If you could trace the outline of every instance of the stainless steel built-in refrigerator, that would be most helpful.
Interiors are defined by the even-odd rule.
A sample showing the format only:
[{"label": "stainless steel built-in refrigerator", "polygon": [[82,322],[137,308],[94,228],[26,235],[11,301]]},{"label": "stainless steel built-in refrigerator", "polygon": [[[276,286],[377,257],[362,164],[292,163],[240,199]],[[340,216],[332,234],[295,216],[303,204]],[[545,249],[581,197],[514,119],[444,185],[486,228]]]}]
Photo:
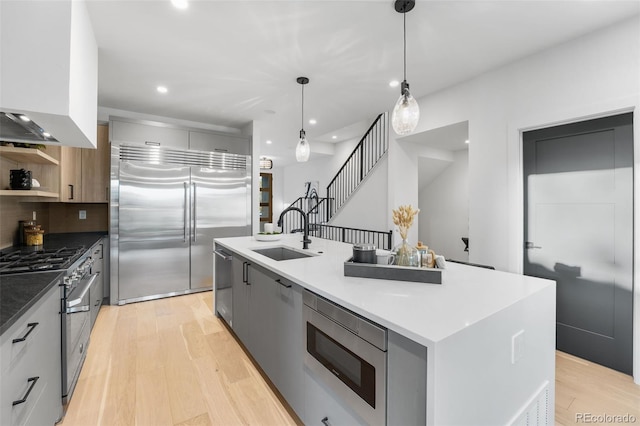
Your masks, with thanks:
[{"label": "stainless steel built-in refrigerator", "polygon": [[117,160],[115,168],[112,162],[112,180],[111,239],[117,241],[117,247],[111,249],[116,273],[116,278],[117,303],[121,304],[211,289],[213,285],[213,239],[219,237],[250,235],[250,186],[251,178],[249,157],[235,154],[169,149],[153,147],[120,145],[112,147],[112,161]]}]

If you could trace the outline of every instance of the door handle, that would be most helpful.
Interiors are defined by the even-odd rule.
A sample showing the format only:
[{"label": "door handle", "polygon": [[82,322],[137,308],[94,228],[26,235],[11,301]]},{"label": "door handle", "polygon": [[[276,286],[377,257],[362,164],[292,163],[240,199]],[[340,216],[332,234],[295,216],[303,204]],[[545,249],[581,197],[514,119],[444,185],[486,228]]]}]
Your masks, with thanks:
[{"label": "door handle", "polygon": [[321,423],[325,426],[331,426],[329,421],[328,417],[323,417],[325,418],[321,419]]},{"label": "door handle", "polygon": [[542,247],[541,246],[537,246],[532,242],[525,242],[525,249],[542,249]]},{"label": "door handle", "polygon": [[193,188],[192,199],[192,207],[193,229],[193,239],[192,237],[194,244],[197,240],[197,224],[196,207],[197,209],[196,202],[197,199],[196,194],[196,184],[194,181],[192,184]]},{"label": "door handle", "polygon": [[188,205],[188,199],[187,201],[188,195],[187,182],[183,182],[184,190],[184,204],[183,225],[183,242],[187,242],[187,227],[188,227],[187,223],[188,219],[187,215]]}]

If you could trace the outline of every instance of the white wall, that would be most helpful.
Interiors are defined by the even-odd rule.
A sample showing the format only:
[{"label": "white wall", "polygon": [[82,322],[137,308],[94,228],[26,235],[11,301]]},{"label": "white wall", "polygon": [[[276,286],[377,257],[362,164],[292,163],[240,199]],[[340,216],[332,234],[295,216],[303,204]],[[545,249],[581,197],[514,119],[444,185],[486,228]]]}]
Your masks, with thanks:
[{"label": "white wall", "polygon": [[326,197],[326,187],[358,143],[360,139],[353,139],[344,142],[336,143],[333,152],[333,156],[314,156],[315,158],[303,163],[294,163],[281,168],[283,184],[281,198],[285,204],[285,207],[289,205],[299,197],[304,196],[304,182],[311,181],[319,181],[319,197]]},{"label": "white wall", "polygon": [[469,227],[468,184],[468,153],[465,149],[453,154],[454,160],[451,164],[419,192],[419,205],[420,211],[418,218],[419,239],[437,253],[446,257],[464,261],[468,261],[468,253],[464,251],[464,244],[460,237],[468,237]]},{"label": "white wall", "polygon": [[352,195],[348,201],[343,207],[334,217],[331,222],[332,225],[378,231],[387,231],[391,229],[388,225],[388,218],[391,214],[387,204],[388,182],[388,164],[387,157],[383,157]]},{"label": "white wall", "polygon": [[[422,116],[416,133],[465,120],[469,120],[469,214],[470,262],[493,265],[498,269],[522,273],[523,241],[523,214],[521,136],[522,131],[609,115],[626,111],[634,111],[635,119],[634,139],[636,147],[640,146],[640,128],[637,124],[640,99],[640,17],[636,17],[603,30],[552,48],[438,93],[418,100]],[[637,289],[640,276],[637,254],[640,250],[640,227],[635,226],[634,259],[634,375],[636,383],[640,383],[640,293]],[[640,147],[634,149],[635,176],[634,197],[636,224],[640,222]],[[401,161],[390,164],[390,176],[407,174]]]}]

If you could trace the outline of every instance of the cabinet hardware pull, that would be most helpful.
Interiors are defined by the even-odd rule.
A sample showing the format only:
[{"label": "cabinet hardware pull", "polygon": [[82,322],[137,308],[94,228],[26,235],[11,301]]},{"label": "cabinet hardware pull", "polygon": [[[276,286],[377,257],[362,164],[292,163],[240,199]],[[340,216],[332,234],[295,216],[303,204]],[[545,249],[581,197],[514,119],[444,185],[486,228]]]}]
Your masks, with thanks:
[{"label": "cabinet hardware pull", "polygon": [[31,382],[31,384],[28,389],[26,393],[22,399],[11,402],[13,406],[21,404],[25,402],[35,385],[39,378],[40,377],[32,377],[27,379],[27,382]]},{"label": "cabinet hardware pull", "polygon": [[226,149],[218,148],[214,148],[214,151],[217,152],[227,152],[230,150]]},{"label": "cabinet hardware pull", "polygon": [[330,426],[330,424],[328,418],[329,417],[325,417],[320,421],[326,426]]},{"label": "cabinet hardware pull", "polygon": [[74,198],[74,185],[70,184],[68,185],[69,189],[69,200],[73,200]]},{"label": "cabinet hardware pull", "polygon": [[250,281],[249,270],[249,266],[251,266],[251,264],[247,262],[244,262],[243,265],[244,269],[243,270],[243,282],[247,285],[251,285]]},{"label": "cabinet hardware pull", "polygon": [[35,328],[35,327],[40,324],[36,322],[34,323],[28,323],[27,326],[29,329],[23,337],[15,339],[12,340],[12,343],[18,343],[26,340],[26,339],[29,335]]},{"label": "cabinet hardware pull", "polygon": [[[221,258],[226,261],[230,261],[233,259],[232,255],[230,255],[226,253],[221,250],[214,250],[214,253]],[[244,283],[244,280],[243,281]]]},{"label": "cabinet hardware pull", "polygon": [[109,201],[109,187],[107,187],[109,186],[105,187],[105,200],[108,201]]},{"label": "cabinet hardware pull", "polygon": [[149,141],[145,141],[145,145],[156,146],[160,146],[161,144],[159,142]]},{"label": "cabinet hardware pull", "polygon": [[282,286],[286,288],[290,288],[293,286],[290,284],[286,284],[281,281],[281,279],[276,279],[276,282]]}]

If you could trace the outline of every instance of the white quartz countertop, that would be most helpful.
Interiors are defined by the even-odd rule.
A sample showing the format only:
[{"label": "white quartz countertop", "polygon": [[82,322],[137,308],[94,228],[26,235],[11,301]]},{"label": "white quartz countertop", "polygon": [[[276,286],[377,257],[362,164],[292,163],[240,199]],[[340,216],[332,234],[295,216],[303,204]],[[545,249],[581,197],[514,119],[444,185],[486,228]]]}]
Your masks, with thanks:
[{"label": "white quartz countertop", "polygon": [[344,276],[344,263],[352,254],[352,245],[313,237],[308,252],[321,254],[312,257],[281,261],[276,261],[252,251],[252,249],[282,246],[302,249],[301,234],[287,234],[280,241],[260,242],[251,237],[219,238],[215,242],[268,269],[391,330],[425,346],[430,346],[549,286],[556,285],[553,281],[448,262],[442,276],[442,284],[432,284],[350,277]]}]

